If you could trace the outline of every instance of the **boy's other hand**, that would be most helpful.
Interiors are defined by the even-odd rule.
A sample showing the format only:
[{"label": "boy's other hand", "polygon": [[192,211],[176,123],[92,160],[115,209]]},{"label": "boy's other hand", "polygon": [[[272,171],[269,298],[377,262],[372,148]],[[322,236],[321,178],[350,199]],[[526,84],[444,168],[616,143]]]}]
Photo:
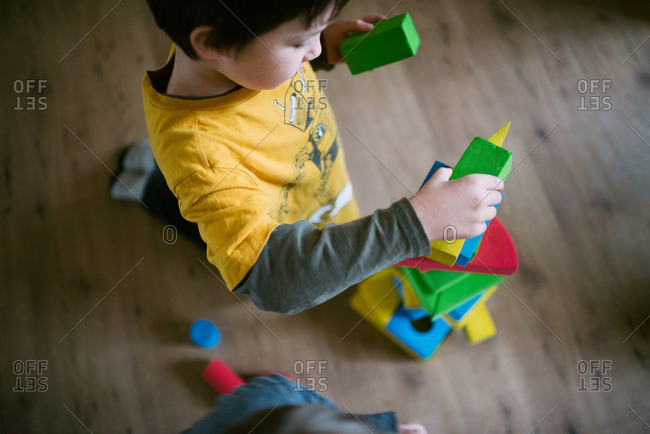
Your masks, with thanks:
[{"label": "boy's other hand", "polygon": [[405,424],[403,425],[399,425],[398,428],[398,434],[428,434],[425,428],[420,424]]},{"label": "boy's other hand", "polygon": [[343,20],[332,23],[323,31],[323,36],[327,59],[330,64],[342,63],[344,60],[340,50],[340,45],[350,32],[357,32],[364,33],[373,29],[373,24],[388,18],[382,15],[375,15],[373,16],[366,16],[360,19],[352,20]]},{"label": "boy's other hand", "polygon": [[449,182],[452,170],[448,168],[442,168],[437,170],[429,181],[410,199],[411,203],[425,230],[430,241],[449,239],[449,227],[455,228],[455,237],[459,239],[465,239],[480,235],[486,228],[485,221],[492,220],[496,215],[495,205],[500,203],[502,198],[501,191],[505,185],[500,179],[491,175],[473,174]]}]

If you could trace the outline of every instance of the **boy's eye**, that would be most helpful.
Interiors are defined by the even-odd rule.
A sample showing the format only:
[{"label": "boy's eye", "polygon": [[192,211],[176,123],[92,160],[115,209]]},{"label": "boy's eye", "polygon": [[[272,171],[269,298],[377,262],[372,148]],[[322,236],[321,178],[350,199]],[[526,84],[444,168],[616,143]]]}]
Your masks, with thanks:
[{"label": "boy's eye", "polygon": [[308,40],[301,43],[297,44],[294,45],[295,48],[302,48],[310,44],[311,40]]}]

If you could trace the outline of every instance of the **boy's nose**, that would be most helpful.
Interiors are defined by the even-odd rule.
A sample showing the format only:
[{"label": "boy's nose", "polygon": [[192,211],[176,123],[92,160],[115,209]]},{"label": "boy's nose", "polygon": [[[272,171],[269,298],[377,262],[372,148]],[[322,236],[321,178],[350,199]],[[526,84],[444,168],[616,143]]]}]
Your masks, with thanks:
[{"label": "boy's nose", "polygon": [[303,61],[310,61],[316,58],[320,55],[322,51],[322,47],[320,41],[320,34],[315,36],[313,42],[312,40],[311,49],[307,52]]}]

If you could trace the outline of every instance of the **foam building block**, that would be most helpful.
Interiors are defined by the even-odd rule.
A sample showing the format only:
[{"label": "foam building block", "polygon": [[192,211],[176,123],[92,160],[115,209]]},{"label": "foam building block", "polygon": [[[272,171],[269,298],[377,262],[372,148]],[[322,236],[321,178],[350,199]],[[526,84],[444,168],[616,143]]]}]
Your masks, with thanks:
[{"label": "foam building block", "polygon": [[406,309],[418,309],[423,308],[417,296],[410,285],[403,286],[403,280],[406,278],[402,276],[398,269],[391,277],[394,285],[399,294],[403,304]]},{"label": "foam building block", "polygon": [[500,129],[487,140],[497,146],[502,147],[510,127],[511,123],[510,121]]},{"label": "foam building block", "polygon": [[359,33],[348,36],[341,44],[340,49],[344,59],[353,75],[408,58],[416,54],[421,42],[410,15],[406,13],[377,23],[372,30],[366,33]]},{"label": "foam building block", "polygon": [[440,346],[450,332],[452,328],[446,319],[441,317],[433,320],[429,322],[428,330],[420,330],[416,329],[411,319],[403,307],[400,307],[386,327],[387,332],[394,336],[393,340],[399,344],[404,349],[413,356],[423,359],[429,359]]},{"label": "foam building block", "polygon": [[219,343],[220,337],[220,333],[217,327],[210,321],[206,319],[199,319],[192,324],[190,328],[190,338],[195,344],[204,348],[213,348]]},{"label": "foam building block", "polygon": [[236,387],[237,387],[246,383],[220,359],[216,359],[207,365],[202,374],[203,379],[215,389],[221,395],[232,393]]},{"label": "foam building block", "polygon": [[395,290],[397,291],[401,301],[401,307],[406,315],[413,321],[418,321],[425,317],[428,317],[426,310],[422,307],[417,296],[409,285],[404,286],[402,282],[404,278],[394,273],[391,277]]},{"label": "foam building block", "polygon": [[435,261],[448,266],[453,266],[456,262],[464,244],[464,239],[455,239],[452,241],[447,241],[443,240],[431,242],[431,254],[427,257]]},{"label": "foam building block", "polygon": [[[477,137],[469,145],[454,168],[450,180],[457,179],[467,175],[479,173],[493,175],[505,181],[512,167],[512,153],[501,147],[510,126],[510,121],[490,138],[497,143]],[[448,266],[452,266],[456,263],[465,266],[474,254],[481,240],[480,236],[465,247],[465,240],[459,239],[451,241],[435,241],[431,243],[432,252],[429,258]],[[425,179],[425,184],[439,167],[450,167],[436,161]]]},{"label": "foam building block", "polygon": [[[467,175],[481,173],[496,176],[504,182],[510,172],[512,165],[512,153],[480,137],[476,137],[470,144],[453,170],[450,180],[457,179]],[[464,240],[460,239],[450,241],[436,241],[431,243],[432,251],[430,258],[445,265],[451,266],[456,263],[464,244]],[[467,265],[470,257],[466,257],[462,262]]]},{"label": "foam building block", "polygon": [[490,274],[460,273],[434,270],[424,273],[420,273],[416,270],[403,270],[408,273],[407,280],[417,295],[428,314],[435,318],[455,308],[481,292],[503,281],[506,277]]},{"label": "foam building block", "polygon": [[422,273],[432,270],[504,275],[512,275],[518,268],[518,256],[512,239],[503,224],[495,217],[491,222],[483,236],[483,238],[473,259],[464,267],[457,264],[450,267],[428,258],[411,258],[398,263],[397,266],[401,267],[416,268]]},{"label": "foam building block", "polygon": [[472,298],[446,313],[444,316],[451,325],[454,330],[458,330],[464,328],[469,321],[471,319],[476,308],[481,305],[486,303],[489,298],[496,292],[497,286],[493,286],[487,290],[473,297]]},{"label": "foam building block", "polygon": [[[466,266],[476,252],[479,245],[482,239],[483,233],[477,236],[469,239],[466,239],[463,245],[456,261],[457,265]],[[509,122],[487,140],[498,147],[502,146],[508,131],[511,123]],[[490,221],[486,221],[486,227],[490,225]],[[498,204],[494,207],[498,208]]]},{"label": "foam building block", "polygon": [[457,179],[470,174],[486,174],[496,176],[504,182],[512,169],[512,154],[511,152],[484,139],[479,137],[475,137],[467,148],[454,168],[450,180]]},{"label": "foam building block", "polygon": [[394,288],[391,276],[391,271],[388,269],[371,276],[357,285],[357,289],[349,301],[350,306],[360,315],[370,322],[372,325],[380,330],[384,330],[386,326],[400,305],[401,301],[398,293]]},{"label": "foam building block", "polygon": [[436,160],[424,180],[420,188],[421,189],[431,178],[436,171],[440,168],[451,168],[451,166],[446,165],[446,164]]},{"label": "foam building block", "polygon": [[472,313],[473,314],[464,328],[467,340],[473,344],[478,343],[495,336],[497,331],[489,311],[486,305],[482,304],[477,306]]},{"label": "foam building block", "polygon": [[461,323],[469,316],[469,313],[473,307],[474,308],[482,297],[484,293],[480,293],[446,313],[444,317],[448,319],[451,324],[453,329],[455,330],[462,327]]},{"label": "foam building block", "polygon": [[417,359],[426,359],[430,358],[451,330],[451,326],[447,320],[441,317],[439,321],[428,321],[427,327],[420,329],[416,328],[413,320],[401,303],[399,295],[394,287],[389,270],[385,270],[370,277],[359,284],[356,291],[350,299],[349,304],[356,312],[408,353]]}]

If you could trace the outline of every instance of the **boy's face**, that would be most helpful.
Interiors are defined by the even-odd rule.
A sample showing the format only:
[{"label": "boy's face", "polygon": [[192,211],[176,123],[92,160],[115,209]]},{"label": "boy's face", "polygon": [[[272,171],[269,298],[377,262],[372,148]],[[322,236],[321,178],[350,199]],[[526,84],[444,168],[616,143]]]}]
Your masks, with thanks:
[{"label": "boy's face", "polygon": [[285,23],[271,31],[258,36],[237,53],[226,54],[220,58],[218,68],[219,72],[235,83],[249,89],[274,89],[294,76],[305,61],[309,61],[319,56],[321,52],[320,35],[328,24],[332,11],[331,7],[325,11],[307,28],[304,22],[304,18],[300,17]]}]

